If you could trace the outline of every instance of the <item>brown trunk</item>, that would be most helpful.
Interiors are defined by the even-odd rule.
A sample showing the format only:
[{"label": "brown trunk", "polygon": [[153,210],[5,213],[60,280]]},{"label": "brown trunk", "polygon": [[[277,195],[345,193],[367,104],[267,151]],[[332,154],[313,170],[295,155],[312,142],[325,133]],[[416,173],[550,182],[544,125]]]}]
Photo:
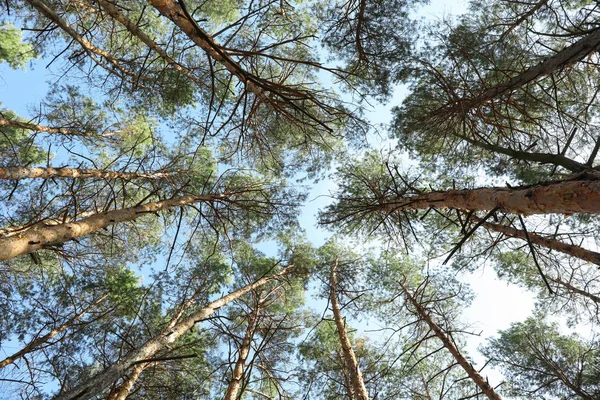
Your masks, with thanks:
[{"label": "brown trunk", "polygon": [[122,222],[135,220],[141,215],[200,202],[218,202],[231,200],[231,194],[218,194],[218,195],[184,196],[162,201],[149,203],[133,207],[104,212],[73,222],[51,226],[41,226],[30,229],[21,234],[0,239],[0,260],[7,260],[17,256],[34,252],[48,246],[59,245],[75,238],[81,237],[103,228]]},{"label": "brown trunk", "polygon": [[595,29],[591,33],[537,65],[532,67],[506,82],[484,90],[480,95],[474,98],[461,101],[455,106],[457,110],[462,111],[477,107],[493,99],[507,94],[543,76],[549,75],[577,62],[597,50],[600,46],[600,29]]},{"label": "brown trunk", "polygon": [[132,370],[128,377],[124,380],[122,384],[111,391],[107,397],[107,400],[125,400],[129,394],[133,386],[140,376],[142,372],[146,369],[149,363],[144,363],[135,365]]},{"label": "brown trunk", "polygon": [[336,272],[338,260],[336,260],[330,276],[330,299],[336,325],[346,365],[354,393],[354,397],[358,400],[368,400],[369,396],[359,367],[357,359],[348,336],[344,320],[342,316],[338,300],[336,294],[337,279],[336,278]]},{"label": "brown trunk", "polygon": [[152,362],[151,358],[160,351],[165,349],[170,344],[174,342],[185,333],[219,309],[232,301],[257,288],[290,272],[293,266],[289,266],[273,276],[266,277],[233,292],[211,303],[204,308],[192,314],[149,340],[137,349],[130,352],[119,361],[72,389],[56,396],[55,400],[69,400],[74,399],[83,400],[96,397],[114,382],[124,375],[131,367],[145,361]]},{"label": "brown trunk", "polygon": [[246,71],[224,51],[222,47],[206,32],[197,26],[188,16],[185,10],[174,0],[149,0],[149,3],[157,9],[161,14],[175,23],[192,41],[206,52],[209,57],[223,65],[228,71],[245,84],[248,89],[258,97],[269,102],[262,88],[257,85],[254,81],[256,78],[251,74]]},{"label": "brown trunk", "polygon": [[112,3],[106,0],[98,0],[98,2],[104,11],[120,23],[133,35],[155,52],[170,66],[177,71],[183,74],[192,81],[197,84],[203,86],[207,86],[206,83],[199,79],[190,72],[189,69],[183,66],[176,61],[162,48],[153,40],[143,32],[137,24],[131,21],[121,14],[116,6]]},{"label": "brown trunk", "polygon": [[90,178],[113,179],[123,179],[127,180],[134,179],[161,179],[177,174],[174,172],[164,172],[144,173],[128,172],[105,170],[70,168],[11,167],[10,167],[5,168],[0,168],[0,179],[12,180],[29,179],[67,178]]},{"label": "brown trunk", "polygon": [[427,312],[411,294],[403,282],[400,284],[407,300],[416,310],[420,318],[425,321],[430,328],[454,357],[456,361],[466,372],[473,381],[490,400],[502,400],[501,396],[497,393],[464,356],[460,352],[456,347],[453,342],[431,318]]},{"label": "brown trunk", "polygon": [[[554,239],[548,238],[532,232],[527,232],[529,238],[533,244],[560,252],[595,264],[600,265],[600,253]],[[488,222],[484,222],[482,226],[490,230],[502,233],[507,236],[527,240],[525,231],[501,224],[497,224]],[[475,218],[475,222],[479,220],[479,218]]]},{"label": "brown trunk", "polygon": [[65,135],[88,137],[105,137],[114,135],[119,132],[112,132],[101,134],[97,134],[82,132],[75,130],[65,128],[57,127],[52,127],[36,124],[19,121],[12,119],[0,118],[0,127],[5,126],[29,130],[37,132],[44,132]]},{"label": "brown trunk", "polygon": [[259,317],[258,314],[260,309],[260,305],[257,305],[250,315],[246,331],[238,352],[238,358],[236,362],[228,388],[225,395],[224,400],[236,400],[238,397],[238,393],[241,386],[244,373],[245,365],[248,356],[250,352],[252,340],[255,332]]},{"label": "brown trunk", "polygon": [[556,284],[561,286],[571,293],[574,293],[589,299],[600,306],[600,297],[578,288],[569,283],[562,280],[561,279],[548,276],[548,280]]},{"label": "brown trunk", "polygon": [[79,43],[93,61],[103,68],[108,70],[112,69],[95,56],[103,57],[115,70],[116,68],[117,75],[126,75],[138,81],[145,79],[138,74],[123,67],[108,51],[98,48],[82,36],[75,30],[52,9],[47,3],[42,0],[26,0],[42,14],[52,21],[74,40]]},{"label": "brown trunk", "polygon": [[533,186],[509,188],[496,187],[423,193],[417,195],[394,198],[378,198],[378,204],[371,205],[371,209],[390,212],[404,210],[413,210],[433,208],[446,208],[479,211],[498,209],[522,215],[557,213],[564,214],[580,213],[595,214],[600,213],[600,180],[595,178],[587,180],[569,180],[545,183]]},{"label": "brown trunk", "polygon": [[87,313],[93,308],[106,299],[107,295],[105,295],[92,303],[85,309],[71,318],[63,324],[53,329],[44,336],[37,338],[32,341],[19,351],[1,361],[0,362],[0,369],[12,363],[18,359],[31,352],[51,339],[55,336],[71,326]]}]

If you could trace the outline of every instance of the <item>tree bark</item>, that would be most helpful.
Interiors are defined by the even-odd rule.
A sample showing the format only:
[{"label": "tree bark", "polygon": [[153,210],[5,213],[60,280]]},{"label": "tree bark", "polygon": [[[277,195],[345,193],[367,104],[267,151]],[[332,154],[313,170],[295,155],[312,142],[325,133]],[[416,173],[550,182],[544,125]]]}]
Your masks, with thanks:
[{"label": "tree bark", "polygon": [[564,281],[559,278],[548,276],[548,280],[556,284],[561,286],[571,293],[577,294],[590,300],[599,305],[600,305],[600,297],[584,290],[578,288],[574,286],[570,283]]},{"label": "tree bark", "polygon": [[584,37],[540,63],[530,68],[505,82],[487,89],[477,96],[473,98],[461,100],[451,106],[458,111],[465,111],[479,106],[493,99],[507,94],[543,76],[551,75],[557,71],[562,69],[579,61],[588,55],[600,48],[600,29],[595,29]]},{"label": "tree bark", "polygon": [[251,314],[248,321],[248,325],[238,352],[238,358],[236,362],[228,388],[225,395],[224,400],[236,400],[238,397],[238,393],[241,386],[244,373],[245,365],[248,356],[250,352],[251,345],[257,325],[259,317],[260,304],[257,305]]},{"label": "tree bark", "polygon": [[138,206],[122,209],[104,212],[73,222],[51,226],[35,226],[19,235],[15,235],[5,238],[0,238],[0,260],[8,260],[17,256],[31,253],[49,246],[60,245],[70,240],[87,235],[98,230],[121,222],[132,221],[141,215],[200,202],[223,202],[232,201],[232,192],[223,194],[192,196],[184,196],[162,201],[143,204]]},{"label": "tree bark", "polygon": [[337,279],[336,272],[338,260],[336,259],[334,267],[332,269],[330,277],[330,299],[336,325],[348,373],[353,389],[354,398],[358,400],[368,400],[369,396],[359,367],[357,359],[348,336],[345,324],[336,294]]},{"label": "tree bark", "polygon": [[0,179],[12,180],[29,179],[69,178],[89,178],[112,179],[123,179],[127,180],[136,179],[162,179],[176,174],[176,172],[161,172],[145,173],[90,169],[70,168],[59,168],[21,167],[8,167],[4,168],[0,168]]},{"label": "tree bark", "polygon": [[47,342],[58,334],[70,327],[93,308],[99,304],[107,298],[106,294],[92,303],[86,308],[63,324],[53,329],[42,337],[36,338],[19,351],[1,361],[0,362],[0,368],[4,368],[6,366],[11,364],[18,359],[29,353],[30,353],[40,346]]},{"label": "tree bark", "polygon": [[431,318],[427,312],[411,294],[407,287],[400,281],[400,285],[408,301],[415,309],[421,319],[425,321],[430,328],[454,357],[456,361],[466,372],[471,379],[490,400],[502,400],[501,396],[497,393],[464,356],[460,352],[456,347],[453,342]]},{"label": "tree bark", "polygon": [[114,382],[124,375],[133,366],[151,358],[160,351],[164,349],[196,325],[201,322],[220,308],[254,289],[279,278],[290,272],[293,267],[289,266],[276,274],[263,278],[231,293],[211,303],[204,308],[192,314],[149,340],[137,349],[130,352],[117,362],[76,387],[55,397],[56,400],[70,400],[74,399],[83,400],[93,398],[99,395]]},{"label": "tree bark", "polygon": [[139,378],[141,374],[147,367],[150,363],[141,363],[135,365],[132,370],[130,374],[124,381],[121,385],[112,390],[107,397],[107,400],[125,400],[129,394],[135,383]]},{"label": "tree bark", "polygon": [[[600,265],[600,253],[554,239],[548,238],[538,234],[530,232],[527,232],[529,238],[533,244],[567,254],[567,255],[581,259],[593,264]],[[488,222],[485,222],[481,225],[486,228],[503,234],[510,237],[528,240],[525,231],[501,224],[497,224]],[[475,221],[481,220],[479,218],[475,217]]]},{"label": "tree bark", "polygon": [[588,180],[568,180],[553,182],[530,186],[509,188],[495,187],[432,192],[394,198],[377,198],[377,203],[372,205],[370,209],[385,211],[415,210],[433,208],[445,208],[480,211],[498,209],[521,215],[544,214],[552,213],[569,214],[577,213],[594,214],[600,213],[600,180],[595,178]]}]

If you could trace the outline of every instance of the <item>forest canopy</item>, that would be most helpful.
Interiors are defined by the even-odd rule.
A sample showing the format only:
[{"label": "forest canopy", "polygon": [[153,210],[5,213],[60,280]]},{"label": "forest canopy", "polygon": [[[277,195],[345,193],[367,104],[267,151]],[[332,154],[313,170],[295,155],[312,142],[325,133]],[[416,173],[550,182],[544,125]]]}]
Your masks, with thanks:
[{"label": "forest canopy", "polygon": [[[600,116],[600,3],[592,0],[483,0],[465,4],[465,13],[431,16],[431,8],[442,8],[442,2],[391,0],[147,0],[4,0],[0,5],[0,394],[6,399],[349,399],[451,400],[462,399],[600,399]],[[535,299],[532,315],[494,332],[486,332],[476,355],[469,344],[479,333],[465,315],[486,285],[468,285],[466,276],[485,273]],[[48,90],[43,98],[17,105],[15,91],[29,92],[31,83],[19,88],[8,77],[46,77]],[[311,198],[322,188],[329,190],[312,231],[329,238],[323,242],[305,230]],[[521,299],[497,298],[504,309],[519,308]]]}]

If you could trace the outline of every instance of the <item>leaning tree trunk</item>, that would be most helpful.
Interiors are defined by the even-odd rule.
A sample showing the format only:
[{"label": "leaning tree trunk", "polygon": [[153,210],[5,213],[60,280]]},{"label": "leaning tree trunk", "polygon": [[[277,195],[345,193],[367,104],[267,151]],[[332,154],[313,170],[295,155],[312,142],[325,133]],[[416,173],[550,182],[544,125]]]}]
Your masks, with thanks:
[{"label": "leaning tree trunk", "polygon": [[38,226],[28,230],[21,234],[0,239],[0,260],[7,260],[23,254],[29,254],[48,246],[59,245],[71,240],[87,235],[98,230],[121,222],[132,221],[142,215],[200,202],[220,202],[230,200],[231,194],[224,194],[193,196],[184,196],[162,201],[149,203],[133,207],[104,212],[73,222],[50,226]]},{"label": "leaning tree trunk", "polygon": [[449,351],[455,359],[458,364],[463,368],[471,379],[490,400],[502,400],[501,396],[490,386],[486,379],[482,377],[479,373],[466,358],[462,355],[453,342],[431,318],[424,308],[412,295],[404,283],[400,282],[401,287],[407,300],[415,309],[420,318],[425,321],[430,328],[441,341],[442,343]]},{"label": "leaning tree trunk", "polygon": [[254,289],[279,278],[290,272],[293,267],[289,266],[276,274],[263,278],[231,293],[211,303],[204,308],[194,313],[164,330],[159,334],[149,340],[138,348],[130,352],[117,362],[76,387],[55,397],[56,400],[83,400],[97,397],[108,387],[127,373],[131,367],[144,362],[153,362],[152,358],[160,351],[165,349],[197,324],[201,322],[220,308]]},{"label": "leaning tree trunk", "polygon": [[[485,222],[481,225],[486,228],[503,234],[509,237],[517,238],[525,240],[529,239],[533,244],[560,252],[600,266],[600,253],[575,245],[570,244],[534,233],[528,232],[505,225],[487,222]],[[479,221],[479,218],[475,218],[475,221]]]},{"label": "leaning tree trunk", "polygon": [[547,59],[505,82],[484,90],[481,94],[473,98],[460,100],[453,106],[458,111],[462,112],[479,106],[490,100],[507,94],[543,76],[550,75],[564,68],[577,62],[600,48],[600,29],[595,29],[591,33],[574,43],[570,46],[563,49]]},{"label": "leaning tree trunk", "polygon": [[337,279],[336,276],[337,258],[335,265],[332,269],[330,277],[330,299],[338,334],[342,349],[348,374],[353,388],[354,396],[357,400],[368,400],[369,396],[360,370],[356,356],[354,352],[349,338],[336,294]]},{"label": "leaning tree trunk", "polygon": [[86,308],[74,316],[64,323],[42,336],[35,339],[25,346],[24,348],[1,361],[0,362],[0,368],[4,368],[6,366],[11,364],[25,355],[34,351],[38,348],[46,343],[58,334],[70,327],[93,308],[106,299],[108,295],[104,295],[92,303]]},{"label": "leaning tree trunk", "polygon": [[254,310],[252,311],[248,321],[248,325],[241,344],[238,351],[238,358],[236,362],[228,388],[225,395],[224,400],[236,400],[242,383],[246,361],[250,352],[252,342],[259,319],[260,304],[257,304]]},{"label": "leaning tree trunk", "polygon": [[122,382],[120,386],[115,387],[109,394],[105,400],[125,400],[129,394],[135,383],[138,379],[142,373],[151,363],[141,363],[134,366],[131,372],[127,378]]},{"label": "leaning tree trunk", "polygon": [[126,180],[137,179],[150,179],[150,180],[167,178],[176,174],[178,172],[152,172],[148,173],[136,172],[129,172],[106,170],[71,168],[59,168],[21,167],[8,167],[4,168],[0,168],[0,179],[12,180],[29,179],[69,178],[89,178],[112,179],[122,179]]},{"label": "leaning tree trunk", "polygon": [[111,136],[119,132],[110,132],[97,134],[97,133],[84,132],[76,130],[59,127],[52,127],[31,123],[21,121],[14,119],[0,118],[0,127],[5,126],[22,129],[38,132],[44,132],[62,135],[77,136],[87,137],[94,138]]}]

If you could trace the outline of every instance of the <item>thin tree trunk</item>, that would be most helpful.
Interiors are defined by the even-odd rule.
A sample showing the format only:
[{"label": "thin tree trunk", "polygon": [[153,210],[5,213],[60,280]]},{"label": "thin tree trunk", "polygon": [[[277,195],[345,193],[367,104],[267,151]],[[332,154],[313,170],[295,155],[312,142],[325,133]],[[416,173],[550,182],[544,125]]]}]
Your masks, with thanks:
[{"label": "thin tree trunk", "polygon": [[184,196],[162,201],[144,204],[128,208],[104,212],[73,222],[51,226],[41,226],[30,229],[21,234],[0,239],[0,260],[7,260],[17,256],[34,252],[48,246],[59,245],[76,238],[84,236],[103,228],[122,222],[131,221],[145,214],[200,202],[223,202],[232,201],[233,193],[193,196]]},{"label": "thin tree trunk", "polygon": [[238,358],[236,362],[228,388],[225,395],[224,400],[236,400],[238,397],[238,393],[242,383],[246,361],[250,352],[251,345],[258,322],[259,316],[260,304],[258,304],[252,312],[248,321],[248,325],[238,352]]},{"label": "thin tree trunk", "polygon": [[116,69],[117,74],[126,75],[136,80],[137,81],[146,79],[135,72],[125,68],[107,51],[96,47],[89,41],[82,36],[57,14],[55,10],[43,0],[26,0],[42,14],[52,21],[74,40],[80,44],[90,57],[95,62],[101,67],[110,71],[114,71],[99,60],[96,56],[99,56],[103,58]]},{"label": "thin tree trunk", "polygon": [[71,129],[59,127],[51,127],[32,123],[24,122],[13,119],[8,119],[0,117],[0,127],[5,126],[29,130],[37,132],[44,132],[57,134],[64,135],[74,136],[91,137],[105,137],[112,136],[119,132],[119,131],[105,133],[103,134],[99,134],[84,132],[79,131]]},{"label": "thin tree trunk", "polygon": [[345,324],[336,294],[336,289],[337,283],[336,272],[338,260],[336,259],[330,275],[330,299],[336,325],[345,361],[353,388],[354,396],[357,400],[368,400],[369,396],[359,367],[357,359],[348,336]]},{"label": "thin tree trunk", "polygon": [[471,364],[460,352],[456,347],[453,342],[431,318],[427,312],[411,294],[407,287],[400,281],[400,285],[408,301],[416,310],[420,318],[424,320],[430,328],[454,357],[456,361],[466,372],[473,381],[490,400],[502,400],[501,396],[490,386],[486,379],[482,377],[479,373]]},{"label": "thin tree trunk", "polygon": [[487,143],[464,136],[465,135],[456,134],[457,137],[477,147],[497,153],[506,155],[518,160],[534,162],[542,164],[552,164],[556,166],[560,166],[572,172],[581,172],[591,168],[587,165],[583,164],[573,160],[560,154],[543,153],[519,151],[513,149]]},{"label": "thin tree trunk", "polygon": [[11,364],[15,361],[27,354],[35,350],[66,329],[70,327],[93,308],[99,304],[107,298],[106,294],[92,303],[86,308],[63,324],[53,329],[43,336],[35,339],[28,344],[22,349],[1,361],[0,362],[0,368],[4,368],[6,366]]},{"label": "thin tree trunk", "polygon": [[[527,233],[532,243],[542,247],[554,250],[586,261],[595,264],[600,265],[600,253],[554,239],[548,238],[538,234],[530,232]],[[489,222],[485,222],[481,225],[490,230],[502,233],[507,236],[527,240],[527,236],[525,231],[508,226]],[[479,221],[480,219],[475,216],[474,220]]]},{"label": "thin tree trunk", "polygon": [[123,179],[127,180],[136,179],[162,179],[176,174],[176,172],[159,172],[145,173],[90,169],[70,168],[59,168],[21,167],[8,167],[4,168],[0,168],[0,179],[12,180],[29,179],[69,178],[90,178],[113,179]]},{"label": "thin tree trunk", "polygon": [[99,395],[114,382],[124,375],[133,366],[146,361],[151,362],[152,357],[172,343],[196,325],[201,322],[220,308],[254,289],[279,278],[290,272],[293,267],[289,266],[275,275],[263,278],[231,293],[211,303],[204,308],[192,314],[149,340],[137,349],[132,351],[120,360],[88,380],[76,387],[55,397],[56,400],[69,400],[74,399],[83,400],[93,398]]},{"label": "thin tree trunk", "polygon": [[596,50],[600,47],[600,29],[594,29],[593,31],[570,46],[558,52],[554,55],[505,82],[484,90],[481,94],[473,98],[463,100],[453,106],[462,111],[477,107],[492,99],[505,95],[543,76],[551,75],[557,71],[562,69],[579,61]]},{"label": "thin tree trunk", "polygon": [[184,75],[195,83],[201,86],[207,87],[208,85],[197,77],[191,73],[189,69],[183,66],[176,61],[162,48],[158,44],[142,31],[138,25],[125,17],[114,4],[106,0],[97,0],[103,10],[120,23],[133,35],[155,52],[169,65],[174,69]]},{"label": "thin tree trunk", "polygon": [[569,292],[577,294],[590,300],[599,305],[600,305],[600,297],[584,290],[578,288],[574,286],[570,283],[554,277],[549,276],[546,278],[552,282],[565,288]]}]

